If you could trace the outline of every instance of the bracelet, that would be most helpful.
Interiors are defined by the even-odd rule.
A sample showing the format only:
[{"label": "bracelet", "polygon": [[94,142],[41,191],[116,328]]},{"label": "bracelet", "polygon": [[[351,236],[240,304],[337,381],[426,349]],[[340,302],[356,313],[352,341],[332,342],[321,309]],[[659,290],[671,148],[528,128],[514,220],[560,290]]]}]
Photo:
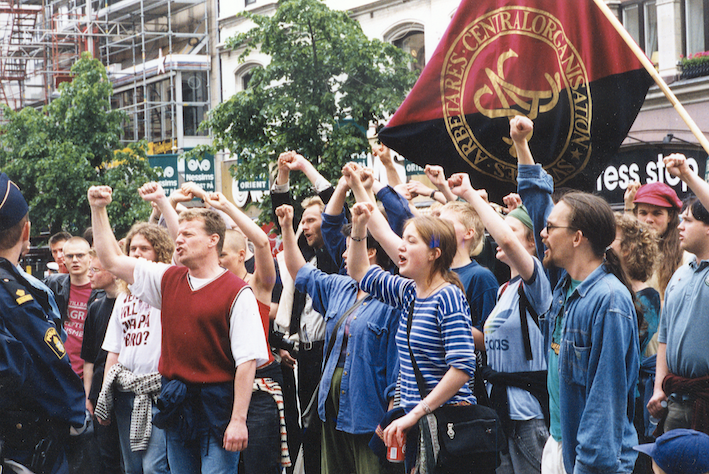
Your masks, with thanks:
[{"label": "bracelet", "polygon": [[355,241],[356,242],[361,242],[365,240],[366,240],[367,237],[365,236],[361,238],[354,237],[353,235],[350,235],[351,240]]},{"label": "bracelet", "polygon": [[421,404],[423,409],[426,414],[431,414],[432,412],[431,408],[429,406],[425,401],[426,400],[421,400]]},{"label": "bracelet", "polygon": [[436,193],[440,191],[437,190],[433,190],[431,194],[428,196],[433,199]]},{"label": "bracelet", "polygon": [[625,208],[625,212],[634,212],[634,208],[632,209]]}]

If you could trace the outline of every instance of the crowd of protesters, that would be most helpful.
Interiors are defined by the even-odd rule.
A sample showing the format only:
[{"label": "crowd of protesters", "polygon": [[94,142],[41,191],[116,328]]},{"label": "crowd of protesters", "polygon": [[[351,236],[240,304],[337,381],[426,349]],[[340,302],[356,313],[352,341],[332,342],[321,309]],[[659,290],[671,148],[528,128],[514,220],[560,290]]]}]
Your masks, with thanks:
[{"label": "crowd of protesters", "polygon": [[[387,185],[376,179],[371,169],[349,162],[333,187],[306,158],[290,150],[280,155],[270,198],[284,249],[275,259],[264,231],[223,195],[186,183],[169,197],[157,183],[146,183],[138,193],[154,207],[150,222],[136,223],[127,236],[114,236],[106,209],[113,201],[112,188],[97,185],[88,190],[93,228],[87,239],[59,233],[49,241],[60,273],[41,283],[16,267],[29,244],[28,208],[18,188],[4,174],[0,180],[0,264],[3,276],[0,378],[0,456],[42,473],[381,473],[709,473],[709,319],[709,186],[678,153],[663,158],[667,172],[685,182],[694,195],[682,202],[665,183],[631,184],[625,193],[624,212],[616,212],[599,196],[569,189],[554,189],[553,180],[532,156],[528,144],[534,124],[523,116],[510,120],[510,134],[518,161],[518,192],[493,205],[463,172],[447,176],[441,166],[427,165],[425,172],[434,188],[401,180],[386,146],[373,148],[386,171]],[[490,405],[499,417],[503,441],[490,452],[471,445],[465,456],[447,457],[436,418],[439,406]],[[288,184],[291,172],[303,172],[318,195],[299,203],[303,210],[298,226]],[[31,327],[41,343],[18,336],[30,311],[42,317]],[[431,207],[418,208],[413,198],[430,197]],[[50,373],[53,378],[45,391],[36,389]],[[188,208],[183,205],[197,197],[204,205]],[[405,455],[391,459],[397,448]]]}]

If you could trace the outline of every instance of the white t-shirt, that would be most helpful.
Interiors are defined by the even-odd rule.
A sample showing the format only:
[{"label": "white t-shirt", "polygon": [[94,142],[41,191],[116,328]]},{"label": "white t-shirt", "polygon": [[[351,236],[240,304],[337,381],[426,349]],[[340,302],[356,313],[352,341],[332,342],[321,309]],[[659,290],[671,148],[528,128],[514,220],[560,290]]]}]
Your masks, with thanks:
[{"label": "white t-shirt", "polygon": [[107,351],[119,354],[118,361],[136,375],[142,375],[157,372],[161,351],[161,311],[142,301],[133,295],[123,293],[117,297],[109,322],[102,348]]},{"label": "white t-shirt", "polygon": [[[229,334],[232,353],[236,366],[250,360],[256,360],[257,367],[267,363],[269,359],[268,349],[256,299],[250,287],[245,287],[238,295],[233,304],[231,309]],[[134,282],[130,287],[131,291],[135,296],[157,308],[161,308],[162,299],[161,290],[161,281],[164,273],[171,265],[139,259],[134,271]],[[190,286],[196,290],[214,280],[202,279],[197,279],[189,277]],[[169,315],[163,315],[164,324],[170,324]]]}]

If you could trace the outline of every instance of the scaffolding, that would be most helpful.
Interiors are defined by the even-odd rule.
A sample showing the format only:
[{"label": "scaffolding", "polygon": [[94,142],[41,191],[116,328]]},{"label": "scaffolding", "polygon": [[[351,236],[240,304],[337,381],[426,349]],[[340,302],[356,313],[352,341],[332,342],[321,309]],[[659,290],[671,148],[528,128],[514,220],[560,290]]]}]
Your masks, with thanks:
[{"label": "scaffolding", "polygon": [[7,2],[0,3],[0,33],[2,37],[0,44],[0,101],[14,109],[24,106],[22,100],[25,82],[28,72],[28,63],[34,58],[41,54],[41,47],[36,44],[34,36],[38,15],[41,13],[41,9],[35,6],[17,5],[14,0]]},{"label": "scaffolding", "polygon": [[[27,106],[42,106],[57,97],[59,84],[71,80],[70,69],[83,52],[89,52],[106,66],[116,94],[113,107],[125,111],[128,116],[124,125],[124,141],[147,139],[152,142],[172,141],[179,136],[184,119],[182,112],[186,111],[197,117],[203,116],[204,111],[193,112],[189,109],[209,103],[209,25],[207,0],[0,0],[0,102],[15,110]],[[192,80],[191,71],[205,71],[206,77],[196,76],[193,81],[206,86],[206,93],[191,94],[188,87],[184,95],[182,82]]]}]

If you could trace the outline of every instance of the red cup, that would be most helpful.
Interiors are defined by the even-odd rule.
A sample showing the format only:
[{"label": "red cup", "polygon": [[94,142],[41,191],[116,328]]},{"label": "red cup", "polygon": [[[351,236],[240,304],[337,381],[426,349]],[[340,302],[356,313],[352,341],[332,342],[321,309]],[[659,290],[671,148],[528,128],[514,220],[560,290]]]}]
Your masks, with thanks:
[{"label": "red cup", "polygon": [[405,458],[406,445],[405,442],[402,446],[397,444],[387,447],[387,461],[394,463],[399,463],[404,462]]}]

